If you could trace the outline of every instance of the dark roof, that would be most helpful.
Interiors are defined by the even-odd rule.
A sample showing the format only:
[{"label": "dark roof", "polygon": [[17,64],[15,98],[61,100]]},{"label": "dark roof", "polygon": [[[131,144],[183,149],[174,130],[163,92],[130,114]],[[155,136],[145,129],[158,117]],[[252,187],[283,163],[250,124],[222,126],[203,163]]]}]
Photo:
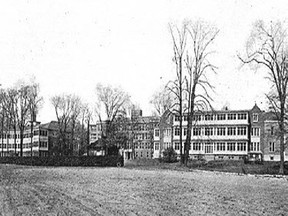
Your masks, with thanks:
[{"label": "dark roof", "polygon": [[108,140],[101,138],[92,143],[88,146],[88,149],[99,149],[103,148],[107,145],[107,141]]},{"label": "dark roof", "polygon": [[51,121],[51,122],[43,124],[40,125],[41,128],[51,130],[58,130],[59,126],[58,127],[58,122],[56,121]]}]

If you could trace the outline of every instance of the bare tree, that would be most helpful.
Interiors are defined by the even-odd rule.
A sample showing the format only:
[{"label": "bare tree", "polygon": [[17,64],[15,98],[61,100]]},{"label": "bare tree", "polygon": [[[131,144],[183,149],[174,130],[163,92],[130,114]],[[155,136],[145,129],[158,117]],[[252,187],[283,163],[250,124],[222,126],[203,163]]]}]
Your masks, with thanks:
[{"label": "bare tree", "polygon": [[280,134],[280,165],[279,174],[284,174],[284,155],[285,147],[284,138],[286,130],[285,127],[285,120],[286,116],[285,111],[287,93],[288,73],[288,39],[286,30],[281,22],[271,22],[267,24],[260,20],[255,22],[249,38],[246,44],[246,53],[245,57],[239,57],[242,62],[251,66],[267,68],[265,72],[271,84],[272,93],[266,95],[268,100],[272,107],[278,122]]},{"label": "bare tree", "polygon": [[[110,144],[113,145],[115,144],[117,135],[118,130],[121,125],[120,123],[126,115],[127,113],[126,111],[130,103],[130,96],[119,87],[113,87],[109,85],[105,86],[99,83],[96,86],[96,93],[98,101],[98,104],[97,111],[100,121],[102,122],[101,114],[104,112],[106,116],[106,135]],[[101,109],[104,107],[104,110]]]},{"label": "bare tree", "polygon": [[40,88],[39,84],[35,83],[34,83],[30,85],[28,91],[29,110],[30,116],[30,142],[31,154],[31,158],[33,155],[33,123],[36,122],[38,113],[43,101],[43,97],[40,96]]},{"label": "bare tree", "polygon": [[188,104],[186,112],[188,116],[187,133],[186,139],[184,147],[184,164],[187,165],[189,155],[189,151],[191,143],[191,138],[193,118],[195,111],[203,110],[212,109],[210,102],[212,99],[209,93],[209,89],[213,89],[213,87],[210,83],[208,76],[208,72],[215,72],[216,67],[210,61],[210,56],[213,52],[211,50],[211,46],[217,35],[219,31],[217,28],[203,21],[197,21],[195,22],[191,22],[187,25],[187,29],[189,36],[189,49],[186,54],[185,64],[187,71],[187,75],[185,78],[185,90],[188,95]]},{"label": "bare tree", "polygon": [[17,104],[16,110],[17,110],[16,114],[18,127],[20,132],[20,155],[22,158],[23,154],[23,146],[24,132],[29,120],[29,86],[24,84],[23,82],[18,89],[17,87],[17,94],[19,98]]},{"label": "bare tree", "polygon": [[[17,154],[16,149],[17,148],[16,144],[16,140],[17,122],[17,105],[19,97],[18,96],[17,90],[12,88],[8,88],[10,89],[2,89],[1,97],[1,101],[4,120],[6,117],[6,126],[7,132],[13,129],[14,133],[13,138],[14,136],[14,147],[15,155]],[[10,136],[10,135],[11,134],[7,135]]]},{"label": "bare tree", "polygon": [[[182,134],[182,126],[183,112],[183,108],[184,76],[183,72],[184,66],[184,55],[186,50],[187,34],[187,24],[183,22],[183,25],[181,29],[180,29],[176,26],[169,25],[170,31],[172,37],[173,45],[173,52],[174,54],[173,61],[175,64],[176,74],[176,78],[174,81],[170,81],[167,85],[167,89],[173,94],[174,94],[175,99],[171,107],[171,109],[179,115],[180,125],[179,124],[180,134],[180,153],[181,163],[183,163],[183,159],[182,154],[183,156]],[[160,146],[160,152],[161,150],[161,144]]]},{"label": "bare tree", "polygon": [[80,102],[80,98],[74,95],[56,95],[51,98],[51,102],[54,107],[57,119],[59,130],[59,138],[60,152],[58,152],[62,155],[71,155],[73,150],[73,146],[72,148],[70,141],[69,143],[69,134],[71,135],[72,139],[74,138],[74,134],[73,129],[74,131],[73,124],[75,127],[76,118],[79,115],[78,110]]},{"label": "bare tree", "polygon": [[[82,155],[85,151],[88,154],[87,148],[90,142],[90,123],[93,115],[91,109],[88,104],[83,104],[80,115],[81,127],[80,142],[79,151],[79,155]],[[86,130],[85,127],[85,123],[86,125]]]},{"label": "bare tree", "polygon": [[152,100],[151,98],[150,102],[154,107],[156,111],[158,116],[161,116],[164,112],[172,107],[173,101],[171,93],[167,88],[163,88],[163,89],[156,91],[152,96]]}]

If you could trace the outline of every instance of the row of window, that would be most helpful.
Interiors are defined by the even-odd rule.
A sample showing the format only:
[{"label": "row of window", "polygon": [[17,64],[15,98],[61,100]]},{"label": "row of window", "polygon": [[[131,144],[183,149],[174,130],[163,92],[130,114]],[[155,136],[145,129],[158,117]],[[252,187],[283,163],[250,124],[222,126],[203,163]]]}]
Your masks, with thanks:
[{"label": "row of window", "polygon": [[[203,135],[208,136],[216,135],[221,136],[227,136],[225,135],[232,136],[237,136],[235,135],[243,136],[247,135],[247,127],[245,126],[241,126],[239,127],[219,127],[215,128],[211,127],[199,128],[197,127],[193,128],[192,132],[193,136],[199,136]],[[175,134],[176,136],[176,132],[175,130]]]},{"label": "row of window", "polygon": [[[139,158],[145,157],[145,153],[143,152],[135,152],[136,159],[137,158],[138,158],[141,157]],[[146,153],[146,158],[152,158],[153,155],[151,151],[151,153],[147,152]]]},{"label": "row of window", "polygon": [[[33,147],[39,147],[37,146],[41,147],[46,148],[48,147],[48,142],[33,142]],[[3,149],[9,148],[7,149],[15,149],[15,144],[13,143],[9,144],[11,143],[8,144],[4,143],[5,144],[0,144],[0,149],[4,148]],[[31,148],[31,143],[23,143],[23,149]],[[20,144],[18,144],[20,143],[16,144],[16,148],[19,149],[20,149]]]},{"label": "row of window", "polygon": [[146,142],[147,143],[144,142],[142,143],[136,143],[135,145],[135,149],[150,149],[151,144]]},{"label": "row of window", "polygon": [[[247,134],[247,127],[219,127],[215,128],[211,127],[206,127],[202,129],[203,128],[198,127],[194,127],[192,130],[192,135],[195,136],[199,136],[204,135],[209,136],[216,135],[220,136],[224,136],[228,135],[229,136],[242,135],[242,136]],[[251,129],[251,136],[259,137],[260,135],[260,128],[256,127]],[[170,137],[171,135],[171,129],[165,129],[164,132],[164,138],[165,136]],[[178,127],[174,129],[174,135],[176,136],[180,136],[180,127],[179,129]],[[159,129],[155,129],[155,137],[159,137],[160,134]],[[183,129],[183,135],[186,136],[187,134],[187,129],[185,126]],[[204,131],[203,132],[203,133],[200,132]]]},{"label": "row of window", "polygon": [[[204,120],[202,121],[224,120],[241,120],[245,120],[248,118],[248,114],[246,113],[221,113],[219,114],[212,114],[198,115],[194,115],[193,117],[193,121],[199,121]],[[180,116],[175,114],[174,119],[175,122],[180,121]],[[187,115],[184,115],[183,117],[183,121],[187,121],[188,119]]]},{"label": "row of window", "polygon": [[[209,142],[205,143],[197,142],[193,142],[190,147],[189,150],[198,151],[203,151],[206,153],[213,153],[213,149],[215,151],[246,151],[247,149],[247,142],[221,142],[211,143]],[[171,142],[164,142],[163,149],[165,149],[169,147],[172,147],[176,150],[180,150],[180,144],[179,142],[175,142],[173,146],[171,144]],[[160,149],[160,144],[159,142],[155,142],[155,147],[154,147],[156,151]],[[184,144],[182,147],[183,148]]]},{"label": "row of window", "polygon": [[134,134],[134,138],[140,140],[145,140],[150,139],[150,134],[148,133],[142,133],[138,134]]},{"label": "row of window", "polygon": [[[3,134],[3,139],[20,139],[20,134],[18,133],[16,134]],[[39,130],[35,130],[37,131],[34,131],[34,136],[40,135],[41,136],[46,136],[48,135],[47,131],[40,130],[40,133]],[[24,133],[23,136],[23,138],[31,138],[31,133]],[[1,140],[2,136],[0,133],[0,138]]]}]

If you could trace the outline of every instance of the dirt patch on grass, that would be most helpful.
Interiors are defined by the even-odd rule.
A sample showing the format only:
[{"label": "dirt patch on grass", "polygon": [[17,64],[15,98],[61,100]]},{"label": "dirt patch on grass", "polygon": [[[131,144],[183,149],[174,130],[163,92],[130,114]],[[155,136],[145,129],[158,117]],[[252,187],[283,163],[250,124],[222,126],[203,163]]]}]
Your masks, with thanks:
[{"label": "dirt patch on grass", "polygon": [[10,165],[0,165],[0,215],[102,215],[285,215],[288,210],[287,206],[288,194],[288,182],[286,178],[272,178],[256,177],[252,175],[240,175],[229,173],[225,173],[202,171],[185,172],[161,169],[155,170],[118,168],[78,168],[69,167],[55,168],[25,167]]}]

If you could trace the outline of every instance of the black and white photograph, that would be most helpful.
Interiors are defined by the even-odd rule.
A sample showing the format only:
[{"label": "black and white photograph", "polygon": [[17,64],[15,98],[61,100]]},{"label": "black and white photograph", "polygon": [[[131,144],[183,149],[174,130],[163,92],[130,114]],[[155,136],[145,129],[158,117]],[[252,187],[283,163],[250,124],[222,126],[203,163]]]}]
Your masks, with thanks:
[{"label": "black and white photograph", "polygon": [[0,216],[117,216],[244,215],[288,215],[288,5],[286,1],[252,0],[156,0],[105,0],[20,0],[2,1],[0,9]]}]

